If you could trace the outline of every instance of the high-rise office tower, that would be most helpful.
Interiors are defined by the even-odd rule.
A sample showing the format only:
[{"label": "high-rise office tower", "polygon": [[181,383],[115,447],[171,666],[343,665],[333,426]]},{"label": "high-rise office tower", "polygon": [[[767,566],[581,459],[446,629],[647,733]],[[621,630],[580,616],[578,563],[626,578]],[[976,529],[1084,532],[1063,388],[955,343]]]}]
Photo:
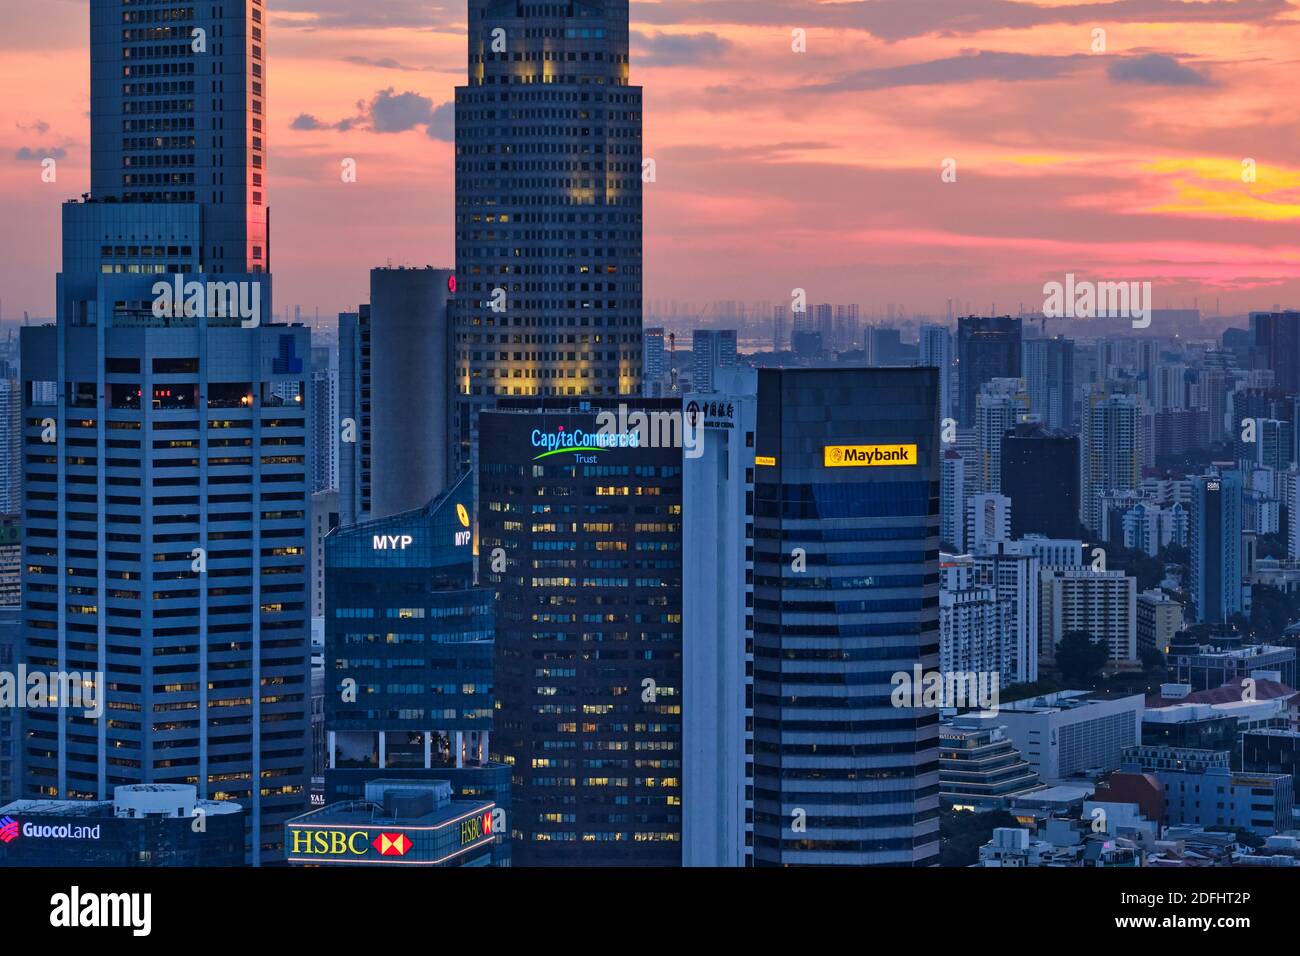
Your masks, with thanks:
[{"label": "high-rise office tower", "polygon": [[1243,605],[1242,596],[1242,476],[1236,470],[1226,470],[1220,474],[1210,474],[1193,479],[1189,550],[1191,561],[1190,588],[1195,622],[1226,623],[1233,615],[1242,613]]},{"label": "high-rise office tower", "polygon": [[1001,441],[1001,492],[1011,500],[1011,536],[1016,539],[1029,534],[1038,534],[1051,538],[1069,538],[1079,534],[1080,494],[1080,443],[1077,435],[1051,431],[1040,422],[1026,422],[1003,434]]},{"label": "high-rise office tower", "polygon": [[644,330],[643,346],[643,388],[646,395],[654,397],[663,396],[667,369],[667,360],[665,348],[665,329],[661,327],[651,327]]},{"label": "high-rise office tower", "polygon": [[[41,596],[24,609],[24,655],[30,666],[101,675],[102,717],[72,708],[27,711],[22,796],[104,800],[116,784],[193,783],[201,799],[236,800],[245,807],[251,861],[281,857],[284,820],[305,809],[310,768],[307,502],[310,483],[310,330],[270,324],[269,238],[266,232],[263,4],[207,5],[159,12],[116,0],[90,4],[92,193],[63,207],[63,267],[58,286],[58,325],[22,330],[25,440],[49,451],[28,459],[24,476],[27,515],[24,591]],[[58,427],[43,440],[47,418]]]},{"label": "high-rise office tower", "polygon": [[919,365],[940,369],[939,382],[940,391],[939,402],[939,415],[941,419],[953,417],[952,398],[952,375],[954,362],[952,336],[948,327],[940,325],[922,325],[919,335]]},{"label": "high-rise office tower", "polygon": [[938,855],[938,711],[917,706],[894,706],[890,675],[939,668],[939,486],[938,373],[930,368],[758,370],[758,433],[756,449],[754,611],[755,865],[931,865]]},{"label": "high-rise office tower", "polygon": [[980,385],[995,378],[1019,378],[1021,374],[1021,356],[1022,324],[1020,319],[1007,316],[966,316],[959,318],[957,350],[959,389],[959,424],[968,427],[974,423],[976,400]]},{"label": "high-rise office tower", "polygon": [[1280,312],[1258,312],[1250,314],[1250,321],[1254,336],[1255,347],[1261,356],[1267,368],[1273,371],[1276,385],[1290,392],[1300,392],[1300,311],[1288,310]]},{"label": "high-rise office tower", "polygon": [[692,341],[692,389],[697,392],[711,392],[714,388],[714,378],[719,369],[734,367],[736,363],[736,344],[737,334],[735,330],[694,330]]},{"label": "high-rise office tower", "polygon": [[361,304],[356,312],[338,313],[339,376],[338,398],[340,522],[345,526],[367,520],[371,512],[372,490],[372,396],[373,392],[371,314],[369,304]]},{"label": "high-rise office tower", "polygon": [[[450,780],[457,796],[485,796],[509,809],[509,768],[489,759],[494,713],[493,673],[494,593],[475,585],[472,524],[473,478],[467,475],[423,507],[336,530],[326,539],[325,713],[327,740],[326,800],[361,799],[366,782],[383,777]],[[356,693],[347,694],[349,679]]]},{"label": "high-rise office tower", "polygon": [[[95,0],[90,4],[91,88],[91,201],[65,206],[65,231],[87,229],[85,253],[116,272],[196,272],[230,274],[270,271],[270,241],[265,189],[267,145],[263,2],[200,4],[165,9],[128,0]],[[106,201],[127,205],[118,215],[101,221],[93,206]],[[65,276],[77,267],[65,261]]]},{"label": "high-rise office tower", "polygon": [[[491,751],[512,766],[512,826],[515,865],[680,865],[682,860],[682,460],[681,399],[553,399],[501,399],[497,409],[480,414],[478,459],[479,573],[482,584],[496,591],[496,715]],[[659,428],[632,430],[632,414],[675,415],[679,429],[676,442]]]},{"label": "high-rise office tower", "polygon": [[449,436],[449,409],[452,403],[446,318],[454,279],[449,270],[426,268],[372,268],[369,325],[370,355],[371,518],[381,518],[422,507],[445,490],[456,471]]},{"label": "high-rise office tower", "polygon": [[770,466],[755,464],[756,373],[747,368],[718,371],[713,393],[686,395],[683,402],[686,421],[702,429],[699,455],[683,457],[682,619],[683,687],[682,863],[687,866],[745,866],[753,861],[753,630],[754,532],[753,495],[756,473]]},{"label": "high-rise office tower", "polygon": [[636,395],[642,387],[642,90],[629,84],[628,0],[541,4],[470,0],[468,7],[468,83],[456,89],[456,301],[454,307],[454,385],[458,396],[454,437],[463,469],[470,462],[475,411],[500,396]]},{"label": "high-rise office tower", "polygon": [[1031,409],[1049,428],[1070,430],[1074,423],[1074,342],[1059,336],[1048,338],[1029,339],[1022,342],[1022,372],[1030,397]]},{"label": "high-rise office tower", "polygon": [[1143,403],[1138,395],[1111,393],[1104,385],[1091,391],[1083,405],[1080,438],[1080,517],[1086,527],[1094,533],[1101,531],[1102,504],[1101,496],[1109,492],[1135,490],[1140,485],[1144,456]]},{"label": "high-rise office tower", "polygon": [[337,446],[339,437],[338,416],[338,354],[335,348],[327,346],[314,346],[312,350],[311,387],[312,422],[311,427],[314,456],[311,491],[314,493],[337,488],[338,482]]},{"label": "high-rise office tower", "polygon": [[981,385],[976,402],[975,428],[979,445],[981,470],[978,487],[981,492],[1001,492],[1001,447],[1003,435],[1028,417],[1031,400],[1023,379],[1012,378],[1007,379],[998,378]]}]

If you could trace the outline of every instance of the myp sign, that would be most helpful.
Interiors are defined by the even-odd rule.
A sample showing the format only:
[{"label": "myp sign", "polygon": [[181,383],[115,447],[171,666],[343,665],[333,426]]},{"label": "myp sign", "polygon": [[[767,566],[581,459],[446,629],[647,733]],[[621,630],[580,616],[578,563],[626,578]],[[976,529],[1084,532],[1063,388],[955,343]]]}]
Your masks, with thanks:
[{"label": "myp sign", "polygon": [[380,535],[372,535],[372,549],[378,551],[405,551],[413,542],[413,535]]}]

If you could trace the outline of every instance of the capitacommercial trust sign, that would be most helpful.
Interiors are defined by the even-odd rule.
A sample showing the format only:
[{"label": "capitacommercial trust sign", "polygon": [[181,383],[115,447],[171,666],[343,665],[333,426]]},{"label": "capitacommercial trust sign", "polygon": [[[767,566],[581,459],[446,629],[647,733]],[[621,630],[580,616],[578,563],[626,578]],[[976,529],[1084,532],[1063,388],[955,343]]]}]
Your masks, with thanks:
[{"label": "capitacommercial trust sign", "polygon": [[533,459],[538,460],[564,453],[593,453],[614,448],[641,448],[641,435],[636,431],[612,432],[603,431],[591,432],[576,428],[571,430],[561,426],[554,430],[534,429],[531,433],[531,447],[544,450]]}]

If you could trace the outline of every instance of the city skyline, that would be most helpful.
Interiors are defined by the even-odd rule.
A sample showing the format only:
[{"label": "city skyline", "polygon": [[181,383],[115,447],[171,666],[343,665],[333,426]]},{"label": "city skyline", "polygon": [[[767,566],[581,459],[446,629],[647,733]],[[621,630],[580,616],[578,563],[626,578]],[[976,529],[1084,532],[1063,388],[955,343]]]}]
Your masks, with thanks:
[{"label": "city skyline", "polygon": [[[1095,5],[965,2],[959,5],[633,3],[630,67],[645,90],[645,158],[655,160],[655,181],[645,183],[645,299],[710,300],[744,294],[778,303],[797,287],[812,301],[906,302],[911,314],[942,315],[949,297],[984,311],[1037,311],[1043,284],[1066,276],[1153,282],[1157,306],[1243,312],[1286,302],[1300,289],[1300,248],[1291,228],[1300,214],[1300,169],[1287,165],[1300,129],[1280,78],[1300,26],[1300,10],[1284,0],[1206,5],[1124,0],[1098,15]],[[278,301],[328,316],[364,301],[368,267],[386,262],[444,266],[454,263],[453,89],[463,74],[465,11],[460,3],[391,2],[379,13],[330,0],[289,0],[269,6],[267,48],[275,62],[268,105],[269,201],[275,213]],[[7,316],[52,316],[59,239],[51,210],[90,187],[85,3],[57,2],[14,11],[0,62],[0,78],[19,89],[31,74],[46,78],[41,87],[0,107],[0,199],[26,227],[22,239],[0,239],[0,293]],[[41,182],[42,160],[56,160],[56,182]],[[356,182],[341,181],[343,160],[356,160]],[[806,53],[793,52],[794,30],[806,31]],[[1241,182],[1246,159],[1254,160],[1255,183]],[[947,159],[955,160],[956,182],[942,181]],[[1096,28],[1105,31],[1106,53],[1094,52]]]}]

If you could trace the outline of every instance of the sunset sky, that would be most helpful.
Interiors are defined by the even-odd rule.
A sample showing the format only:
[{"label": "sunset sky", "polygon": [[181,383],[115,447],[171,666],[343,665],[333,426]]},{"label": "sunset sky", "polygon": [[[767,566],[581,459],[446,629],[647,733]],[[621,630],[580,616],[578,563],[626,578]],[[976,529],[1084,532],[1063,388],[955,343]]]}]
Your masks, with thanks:
[{"label": "sunset sky", "polygon": [[[807,288],[809,299],[942,314],[948,297],[1003,311],[1042,307],[1042,284],[1070,273],[1101,280],[1151,280],[1156,308],[1222,305],[1223,312],[1300,304],[1300,5],[1286,0],[1036,0],[874,0],[834,3],[811,0],[664,0],[632,3],[632,82],[645,87],[645,156],[656,160],[657,181],[645,186],[646,299],[788,301],[792,287]],[[269,186],[276,307],[331,314],[365,300],[371,265],[452,265],[453,161],[451,99],[466,70],[464,0],[268,0]],[[5,29],[0,35],[0,292],[6,317],[52,314],[59,259],[59,203],[89,188],[87,0],[0,1]],[[40,159],[58,158],[58,182],[42,184]],[[342,159],[357,159],[358,182],[341,182]],[[807,31],[807,53],[791,51],[794,29]],[[944,159],[956,160],[957,182],[940,180]],[[1255,160],[1256,182],[1242,182],[1242,160]],[[1105,53],[1092,52],[1096,28],[1105,30]]]}]

